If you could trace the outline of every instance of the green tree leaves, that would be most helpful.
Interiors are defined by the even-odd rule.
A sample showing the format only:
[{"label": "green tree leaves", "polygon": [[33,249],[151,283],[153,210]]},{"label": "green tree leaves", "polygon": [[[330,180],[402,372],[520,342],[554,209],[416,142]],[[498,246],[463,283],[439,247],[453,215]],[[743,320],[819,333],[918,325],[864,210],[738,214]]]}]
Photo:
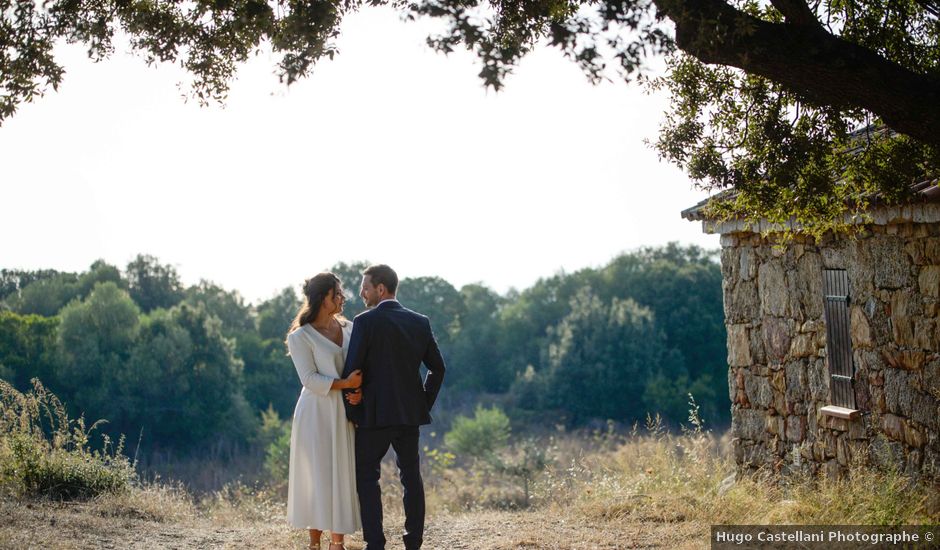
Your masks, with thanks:
[{"label": "green tree leaves", "polygon": [[428,316],[431,321],[433,332],[441,347],[449,349],[451,345],[456,322],[464,312],[466,307],[460,292],[449,283],[440,277],[418,277],[404,279],[400,282],[397,294],[398,299],[407,307]]},{"label": "green tree leaves", "polygon": [[[237,440],[243,440],[250,432],[250,412],[242,394],[242,362],[234,354],[235,343],[223,336],[219,319],[210,315],[202,308],[183,304],[170,310],[152,339],[142,338],[139,344],[145,348],[135,355],[144,358],[159,349],[172,354],[162,357],[161,370],[165,383],[155,389],[160,396],[159,403],[160,416],[151,415],[148,424],[165,441],[175,439],[174,444],[181,446],[195,445],[225,434]],[[161,332],[174,333],[181,339],[179,347],[162,346]]]},{"label": "green tree leaves", "polygon": [[260,304],[257,309],[257,330],[262,339],[278,339],[283,342],[286,337],[287,332],[302,303],[296,291],[289,287],[284,289],[274,297]]},{"label": "green tree leaves", "polygon": [[[695,395],[708,422],[720,425],[727,421],[726,367],[720,269],[712,252],[673,244],[620,255],[605,266],[546,277],[527,289],[501,295],[479,283],[456,288],[438,276],[404,278],[399,295],[404,305],[430,316],[449,366],[441,419],[468,402],[500,402],[515,420],[578,426],[609,419],[627,423],[643,418],[647,412],[661,412],[672,424],[685,420],[687,393]],[[287,288],[261,303],[249,305],[235,292],[206,281],[183,289],[174,270],[153,258],[138,257],[133,285],[113,267],[99,261],[81,274],[3,271],[0,283],[11,288],[2,304],[21,304],[21,296],[62,283],[70,301],[50,317],[0,311],[0,376],[26,390],[32,377],[40,377],[81,413],[110,420],[106,431],[131,434],[144,430],[143,448],[189,450],[217,440],[250,441],[260,410],[289,419],[300,388],[284,343],[285,333],[301,302],[294,288]],[[469,430],[462,422],[486,423],[489,436],[509,425],[485,408],[475,418],[456,421],[457,432]],[[348,288],[355,289],[365,262],[337,265]],[[130,292],[145,303],[173,303],[145,312]]]},{"label": "green tree leaves", "polygon": [[652,312],[631,299],[615,299],[609,303],[602,302],[589,287],[584,287],[571,299],[571,311],[560,323],[551,329],[547,367],[538,376],[542,377],[541,386],[545,391],[543,407],[557,410],[572,423],[581,424],[590,419],[634,420],[642,417],[652,407],[660,405],[642,400],[646,386],[659,371],[676,375],[683,370],[681,356],[667,346],[665,337],[655,323]]},{"label": "green tree leaves", "polygon": [[180,302],[184,296],[182,285],[176,270],[172,266],[160,264],[157,258],[147,255],[139,255],[127,265],[126,276],[131,296],[144,312],[148,312],[158,308],[168,308]]},{"label": "green tree leaves", "polygon": [[506,300],[489,288],[480,284],[469,284],[460,289],[461,300],[464,306],[451,325],[455,336],[452,339],[448,357],[450,364],[457,366],[447,371],[447,383],[449,387],[475,389],[493,393],[505,392],[513,381],[514,374],[509,368],[501,368],[513,346],[503,345],[506,340],[503,331],[504,327],[500,320],[500,311]]},{"label": "green tree leaves", "polygon": [[0,377],[8,380],[17,388],[25,391],[30,385],[30,380],[37,378],[41,380],[53,380],[56,375],[57,362],[56,343],[59,318],[54,317],[50,318],[37,315],[20,315],[10,312],[0,311],[0,368]]},{"label": "green tree leaves", "polygon": [[[898,115],[891,108],[875,109],[847,96],[838,100],[836,91],[824,101],[818,96],[786,79],[777,79],[764,72],[743,70],[724,64],[707,64],[699,54],[681,53],[670,58],[668,75],[654,81],[653,88],[667,90],[673,99],[655,145],[661,157],[684,169],[699,186],[712,191],[733,190],[732,196],[712,203],[709,214],[719,219],[740,218],[778,223],[796,222],[806,231],[818,237],[829,230],[846,231],[853,217],[861,218],[876,197],[893,204],[910,198],[909,187],[940,175],[940,149],[937,142],[914,137],[895,122]],[[836,0],[803,6],[821,33],[823,28],[849,43],[864,45],[884,59],[921,76],[932,75],[934,82],[940,68],[940,25],[924,4],[913,1],[856,3]],[[868,77],[858,81],[841,78],[841,88],[875,96],[888,78],[860,56],[853,64],[824,54],[821,45],[816,54],[833,68],[825,80],[835,88],[839,66]],[[748,0],[739,2],[741,10],[756,21],[783,25],[781,13],[765,3]],[[923,99],[913,103],[936,115],[938,109]],[[907,117],[913,117],[916,109],[909,107]],[[911,90],[924,86],[909,84]]]},{"label": "green tree leaves", "polygon": [[[429,46],[446,54],[460,47],[474,52],[482,63],[480,75],[486,85],[498,90],[523,57],[545,42],[579,65],[592,83],[616,77],[632,80],[652,56],[677,54],[658,86],[671,92],[673,101],[656,146],[662,157],[685,169],[696,183],[711,190],[734,189],[736,199],[716,208],[713,215],[785,222],[793,218],[814,234],[845,227],[844,216],[863,212],[875,192],[891,202],[901,200],[912,181],[936,179],[940,165],[940,30],[937,1],[929,0],[787,0],[610,0],[603,2],[547,0],[422,0],[412,3],[348,0],[280,0],[89,2],[28,3],[0,0],[0,122],[13,114],[17,106],[57,87],[65,73],[52,52],[58,39],[84,43],[93,59],[109,56],[115,32],[124,32],[147,62],[176,61],[192,75],[192,96],[202,102],[223,101],[238,66],[268,43],[277,55],[280,77],[287,85],[308,74],[317,62],[337,54],[335,43],[343,17],[366,6],[388,5],[400,10],[405,18],[432,17],[445,22],[443,33],[428,38]],[[889,127],[892,132],[857,134],[859,129]],[[145,311],[173,304],[139,301]]]},{"label": "green tree leaves", "polygon": [[128,294],[113,283],[109,282],[97,286],[85,301],[71,303],[61,311],[61,324],[58,336],[58,344],[62,360],[58,381],[69,390],[69,401],[92,416],[108,418],[118,421],[124,416],[117,390],[122,370],[127,368],[127,362],[137,335],[140,311]]}]

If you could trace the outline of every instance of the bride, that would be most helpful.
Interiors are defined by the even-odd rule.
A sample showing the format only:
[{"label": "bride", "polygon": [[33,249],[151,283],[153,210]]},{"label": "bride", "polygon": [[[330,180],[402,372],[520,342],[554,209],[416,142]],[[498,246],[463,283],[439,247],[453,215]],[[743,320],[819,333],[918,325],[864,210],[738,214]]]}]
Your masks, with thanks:
[{"label": "bride", "polygon": [[341,316],[345,299],[340,279],[335,274],[326,272],[306,280],[303,289],[305,301],[293,322],[287,336],[288,349],[303,387],[295,408],[291,433],[287,519],[294,528],[309,529],[311,549],[319,549],[321,533],[327,529],[331,535],[330,550],[345,549],[343,536],[361,529],[359,506],[355,482],[354,426],[346,418],[341,390],[357,388],[361,385],[361,371],[355,371],[346,379],[341,378],[353,323]]}]

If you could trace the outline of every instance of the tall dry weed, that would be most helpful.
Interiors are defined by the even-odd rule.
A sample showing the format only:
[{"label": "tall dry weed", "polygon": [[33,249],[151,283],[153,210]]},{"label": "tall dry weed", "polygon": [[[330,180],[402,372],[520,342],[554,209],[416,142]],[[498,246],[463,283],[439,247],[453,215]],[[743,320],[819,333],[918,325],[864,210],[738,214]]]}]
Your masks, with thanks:
[{"label": "tall dry weed", "polygon": [[880,471],[859,459],[842,480],[819,477],[785,477],[764,472],[736,479],[729,434],[717,437],[695,422],[678,434],[668,432],[653,416],[642,434],[637,430],[615,449],[573,454],[558,468],[548,471],[536,489],[540,502],[558,511],[575,509],[579,514],[590,518],[661,522],[693,522],[702,526],[717,524],[908,524],[936,523],[940,517],[940,493],[934,483],[911,479],[895,471]]},{"label": "tall dry weed", "polygon": [[84,418],[70,419],[62,402],[34,378],[32,390],[24,393],[18,391],[6,381],[0,380],[0,484],[5,492],[11,492],[21,496],[38,496],[61,500],[92,497],[106,493],[120,493],[126,491],[136,479],[134,467],[123,453],[123,436],[115,446],[106,435],[101,435],[101,448],[91,448],[91,436],[101,421],[86,427]]}]

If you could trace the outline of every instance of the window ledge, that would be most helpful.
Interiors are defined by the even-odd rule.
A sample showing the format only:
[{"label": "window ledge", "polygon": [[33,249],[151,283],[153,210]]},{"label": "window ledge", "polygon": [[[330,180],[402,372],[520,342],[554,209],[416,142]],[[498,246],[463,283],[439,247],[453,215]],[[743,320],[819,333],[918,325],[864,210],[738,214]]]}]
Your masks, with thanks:
[{"label": "window ledge", "polygon": [[849,420],[853,420],[859,417],[862,413],[858,410],[832,405],[821,407],[820,412],[825,415]]}]

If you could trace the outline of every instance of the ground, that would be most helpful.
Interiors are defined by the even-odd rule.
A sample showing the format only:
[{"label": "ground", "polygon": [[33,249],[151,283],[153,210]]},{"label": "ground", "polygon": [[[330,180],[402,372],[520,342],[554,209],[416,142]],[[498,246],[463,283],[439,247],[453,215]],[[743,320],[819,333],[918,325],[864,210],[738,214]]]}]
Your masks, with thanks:
[{"label": "ground", "polygon": [[[274,507],[259,513],[227,512],[189,515],[152,513],[145,508],[109,502],[57,503],[51,502],[3,500],[0,504],[0,548],[190,549],[229,548],[306,548],[306,534],[290,529]],[[672,523],[589,520],[567,516],[564,512],[540,510],[533,512],[505,512],[491,511],[429,516],[424,548],[453,550],[468,549],[600,549],[633,548],[700,548],[707,545],[707,528],[687,522]],[[402,517],[393,513],[386,516],[386,532],[390,550],[403,548],[396,534]],[[350,550],[362,549],[362,543],[357,535],[347,541]]]}]

